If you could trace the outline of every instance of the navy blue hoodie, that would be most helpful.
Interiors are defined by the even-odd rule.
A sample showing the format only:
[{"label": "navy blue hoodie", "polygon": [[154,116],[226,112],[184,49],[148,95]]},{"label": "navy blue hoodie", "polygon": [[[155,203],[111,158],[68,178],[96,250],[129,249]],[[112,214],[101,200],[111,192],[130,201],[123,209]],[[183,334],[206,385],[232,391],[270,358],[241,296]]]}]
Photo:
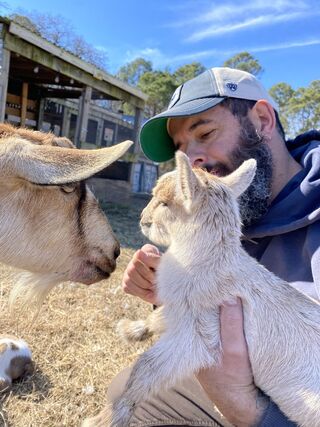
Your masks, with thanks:
[{"label": "navy blue hoodie", "polygon": [[[266,215],[257,223],[243,230],[244,238],[243,245],[249,254],[255,258],[267,268],[281,278],[289,282],[298,289],[315,298],[320,299],[320,132],[314,130],[299,136],[295,139],[287,142],[287,146],[292,156],[300,163],[303,168],[299,173],[292,178],[273,201]],[[297,425],[285,417],[274,403],[270,402],[269,406],[265,412],[263,418],[257,427],[289,427]]]},{"label": "navy blue hoodie", "polygon": [[243,230],[245,238],[250,239],[242,242],[248,253],[254,257],[267,268],[281,278],[289,282],[294,286],[311,296],[320,299],[320,131],[310,131],[287,143],[288,148],[295,159],[302,165],[303,169],[289,181],[272,203],[266,215],[257,223]]}]

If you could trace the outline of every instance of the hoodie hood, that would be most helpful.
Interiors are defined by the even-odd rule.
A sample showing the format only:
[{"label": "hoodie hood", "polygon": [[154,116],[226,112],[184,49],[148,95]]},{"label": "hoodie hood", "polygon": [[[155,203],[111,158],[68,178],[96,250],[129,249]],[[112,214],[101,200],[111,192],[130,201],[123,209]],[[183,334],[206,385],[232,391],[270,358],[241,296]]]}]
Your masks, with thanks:
[{"label": "hoodie hood", "polygon": [[313,130],[298,136],[293,140],[288,140],[286,144],[291,154],[301,165],[303,169],[288,182],[272,203],[267,213],[258,222],[243,230],[245,237],[251,239],[277,235],[287,233],[309,225],[320,219],[320,131]]}]

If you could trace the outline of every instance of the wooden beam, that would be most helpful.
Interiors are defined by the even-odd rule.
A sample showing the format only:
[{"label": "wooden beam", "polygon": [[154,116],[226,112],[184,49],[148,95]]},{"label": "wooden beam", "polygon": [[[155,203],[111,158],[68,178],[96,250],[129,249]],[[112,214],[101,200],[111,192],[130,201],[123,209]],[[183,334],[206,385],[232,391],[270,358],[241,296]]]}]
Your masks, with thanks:
[{"label": "wooden beam", "polygon": [[73,90],[55,89],[41,88],[41,86],[39,86],[41,89],[41,97],[47,98],[51,98],[72,99],[79,99],[82,93],[82,90]]},{"label": "wooden beam", "polygon": [[21,120],[20,124],[21,126],[25,126],[25,124],[27,113],[28,92],[28,83],[24,82],[23,82],[22,86],[21,103]]}]

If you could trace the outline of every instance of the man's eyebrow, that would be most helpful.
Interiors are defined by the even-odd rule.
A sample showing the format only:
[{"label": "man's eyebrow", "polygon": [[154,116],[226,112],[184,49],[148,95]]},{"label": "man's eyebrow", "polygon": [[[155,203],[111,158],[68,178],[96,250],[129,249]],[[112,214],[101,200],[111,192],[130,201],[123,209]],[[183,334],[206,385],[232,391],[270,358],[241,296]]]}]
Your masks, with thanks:
[{"label": "man's eyebrow", "polygon": [[[199,119],[188,128],[188,131],[191,131],[195,129],[199,126],[204,124],[213,123],[214,121],[210,119]],[[180,141],[176,141],[175,143],[174,141],[175,149],[178,151],[182,144]]]},{"label": "man's eyebrow", "polygon": [[188,130],[191,131],[195,129],[199,126],[205,124],[207,124],[213,122],[212,120],[208,119],[200,119],[194,123],[190,126]]}]

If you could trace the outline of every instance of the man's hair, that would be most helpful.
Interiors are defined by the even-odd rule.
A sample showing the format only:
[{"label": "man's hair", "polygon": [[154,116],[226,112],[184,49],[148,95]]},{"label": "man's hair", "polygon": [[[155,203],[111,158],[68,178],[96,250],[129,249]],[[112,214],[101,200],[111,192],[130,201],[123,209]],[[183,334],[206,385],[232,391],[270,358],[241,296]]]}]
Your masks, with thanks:
[{"label": "man's hair", "polygon": [[[253,108],[257,101],[253,100],[248,100],[233,98],[226,98],[218,105],[220,105],[228,109],[232,114],[240,119],[247,116],[249,110]],[[281,137],[285,142],[285,133],[278,114],[274,109],[276,118],[276,128]]]}]

